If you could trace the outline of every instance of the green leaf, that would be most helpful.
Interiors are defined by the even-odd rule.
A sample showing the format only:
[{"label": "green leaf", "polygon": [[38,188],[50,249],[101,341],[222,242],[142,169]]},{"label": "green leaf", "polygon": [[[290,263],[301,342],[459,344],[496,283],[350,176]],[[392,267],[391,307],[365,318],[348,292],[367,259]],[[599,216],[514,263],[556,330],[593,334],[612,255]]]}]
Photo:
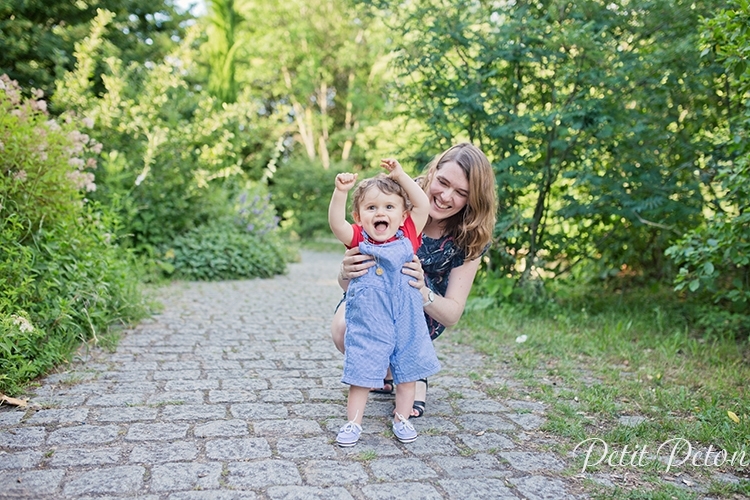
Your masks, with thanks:
[{"label": "green leaf", "polygon": [[693,292],[695,292],[700,286],[700,281],[699,279],[695,279],[691,281],[689,285],[689,290]]}]

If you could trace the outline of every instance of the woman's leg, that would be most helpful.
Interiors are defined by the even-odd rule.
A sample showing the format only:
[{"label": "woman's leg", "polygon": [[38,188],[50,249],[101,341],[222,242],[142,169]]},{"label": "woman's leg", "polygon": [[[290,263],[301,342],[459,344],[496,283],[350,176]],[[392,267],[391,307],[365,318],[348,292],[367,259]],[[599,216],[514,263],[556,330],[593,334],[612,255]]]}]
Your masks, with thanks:
[{"label": "woman's leg", "polygon": [[335,312],[332,320],[331,327],[332,339],[337,349],[343,354],[345,351],[345,347],[344,338],[346,329],[345,314],[345,303],[342,302]]},{"label": "woman's leg", "polygon": [[426,402],[427,387],[427,383],[426,379],[421,379],[415,382],[415,395],[413,399],[413,406],[417,406],[418,405],[420,409],[413,407],[411,410],[410,416],[414,417],[421,417],[425,410]]}]

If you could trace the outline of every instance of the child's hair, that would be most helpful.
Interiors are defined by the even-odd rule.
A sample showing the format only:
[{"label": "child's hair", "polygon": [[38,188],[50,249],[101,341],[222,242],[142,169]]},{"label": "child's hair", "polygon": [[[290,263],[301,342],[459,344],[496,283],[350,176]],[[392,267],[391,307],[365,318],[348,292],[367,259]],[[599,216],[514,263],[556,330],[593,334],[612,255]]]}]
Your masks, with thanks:
[{"label": "child's hair", "polygon": [[377,189],[386,194],[395,194],[401,197],[404,202],[404,206],[407,211],[411,210],[412,206],[408,196],[403,188],[400,184],[383,173],[376,174],[376,176],[362,180],[355,189],[352,198],[352,212],[358,214],[360,205],[364,197],[366,192],[372,189]]},{"label": "child's hair", "polygon": [[469,143],[461,143],[455,145],[433,159],[428,166],[427,171],[423,177],[417,180],[426,192],[437,173],[444,164],[452,161],[458,164],[463,171],[468,181],[469,189],[467,204],[462,210],[445,221],[444,230],[446,234],[452,236],[459,247],[464,250],[467,259],[472,260],[478,258],[492,239],[496,219],[497,201],[494,172],[485,154],[477,147]]}]

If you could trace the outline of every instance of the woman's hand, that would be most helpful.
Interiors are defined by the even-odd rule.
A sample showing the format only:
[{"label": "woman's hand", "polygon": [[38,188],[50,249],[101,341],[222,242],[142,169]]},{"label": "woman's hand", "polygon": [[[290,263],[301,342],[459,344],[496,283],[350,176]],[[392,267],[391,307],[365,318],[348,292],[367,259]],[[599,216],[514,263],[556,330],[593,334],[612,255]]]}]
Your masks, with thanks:
[{"label": "woman's hand", "polygon": [[375,264],[373,256],[361,254],[358,247],[353,247],[345,252],[344,257],[341,264],[339,276],[340,281],[348,281],[352,279],[363,275],[367,273],[367,270]]},{"label": "woman's hand", "polygon": [[414,278],[414,280],[409,281],[409,284],[416,289],[420,290],[426,286],[424,278],[424,272],[422,268],[421,263],[418,257],[414,254],[412,261],[405,263],[402,269],[402,272]]}]

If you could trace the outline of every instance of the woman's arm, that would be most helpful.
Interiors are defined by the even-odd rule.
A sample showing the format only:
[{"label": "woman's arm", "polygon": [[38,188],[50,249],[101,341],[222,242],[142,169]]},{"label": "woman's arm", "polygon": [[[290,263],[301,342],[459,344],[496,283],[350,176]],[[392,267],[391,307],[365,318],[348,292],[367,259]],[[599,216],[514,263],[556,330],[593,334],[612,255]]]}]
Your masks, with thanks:
[{"label": "woman's arm", "polygon": [[[434,301],[424,307],[425,312],[432,318],[448,327],[457,324],[464,310],[467,299],[480,264],[480,259],[466,260],[461,266],[455,268],[450,272],[448,286],[444,297],[434,293]],[[413,261],[406,264],[402,272],[415,278],[410,284],[421,291],[424,303],[428,301],[428,289],[425,285],[423,271],[417,257]]]}]

